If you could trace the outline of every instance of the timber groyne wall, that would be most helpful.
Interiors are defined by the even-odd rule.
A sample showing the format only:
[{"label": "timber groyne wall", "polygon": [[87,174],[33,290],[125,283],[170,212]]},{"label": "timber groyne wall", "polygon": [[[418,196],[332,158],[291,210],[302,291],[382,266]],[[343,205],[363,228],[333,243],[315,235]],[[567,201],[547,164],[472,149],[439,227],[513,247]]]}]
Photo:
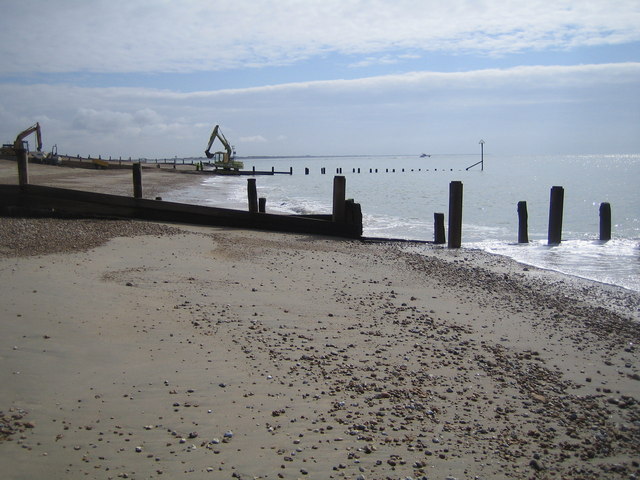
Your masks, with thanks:
[{"label": "timber groyne wall", "polygon": [[360,238],[362,233],[362,225],[357,223],[334,222],[331,215],[292,216],[218,208],[139,198],[89,192],[37,185],[27,185],[22,187],[15,185],[0,185],[0,214],[7,216],[34,216],[76,218],[121,218],[216,226],[256,229],[285,232],[315,234],[351,238]]},{"label": "timber groyne wall", "polygon": [[134,197],[106,194],[29,184],[27,153],[23,150],[17,154],[18,185],[0,185],[0,214],[7,216],[40,216],[74,218],[121,218],[267,230],[285,232],[315,234],[351,238],[362,238],[362,216],[360,205],[351,200],[345,200],[345,177],[334,177],[333,215],[281,215],[264,213],[266,199],[256,199],[255,178],[248,185],[248,211],[162,201],[158,196],[155,200],[142,198],[142,169],[140,163],[132,165]]}]

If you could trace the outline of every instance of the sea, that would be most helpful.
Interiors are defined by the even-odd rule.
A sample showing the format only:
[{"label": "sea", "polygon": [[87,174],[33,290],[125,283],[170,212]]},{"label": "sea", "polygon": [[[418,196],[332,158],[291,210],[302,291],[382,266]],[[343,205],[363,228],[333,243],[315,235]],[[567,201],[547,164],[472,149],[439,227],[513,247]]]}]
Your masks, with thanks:
[{"label": "sea", "polygon": [[[332,213],[333,177],[338,174],[345,176],[347,197],[362,205],[364,237],[431,241],[434,237],[434,213],[444,213],[447,225],[450,182],[459,180],[463,185],[463,209],[462,248],[477,249],[512,258],[521,263],[618,286],[640,293],[640,154],[572,155],[500,155],[478,154],[391,155],[271,157],[241,158],[247,170],[285,172],[256,176],[258,196],[266,198],[266,211],[270,213],[295,214]],[[198,186],[172,191],[165,200],[247,210],[247,176],[203,176]],[[553,186],[564,187],[564,202],[561,244],[548,245],[550,191]],[[605,242],[599,240],[600,205],[609,202],[612,214],[612,240]],[[517,203],[527,201],[529,244],[519,244]]]}]

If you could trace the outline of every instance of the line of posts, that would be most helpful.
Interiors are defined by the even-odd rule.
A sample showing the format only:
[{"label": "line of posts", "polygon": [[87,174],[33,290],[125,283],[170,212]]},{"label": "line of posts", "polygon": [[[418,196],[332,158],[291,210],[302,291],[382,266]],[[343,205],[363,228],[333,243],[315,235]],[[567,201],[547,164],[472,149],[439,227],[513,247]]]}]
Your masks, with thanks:
[{"label": "line of posts", "polygon": [[[463,189],[462,182],[454,181],[450,183],[449,196],[449,238],[447,242],[445,237],[444,213],[434,213],[434,244],[447,244],[449,248],[459,248],[461,244],[462,218],[462,207]],[[559,245],[562,240],[562,229],[564,198],[564,188],[560,186],[552,186],[550,194],[550,199],[548,233],[548,245]],[[607,202],[602,202],[599,209],[600,222],[599,229],[599,240],[604,241],[611,240],[611,205]],[[517,203],[518,223],[518,243],[528,243],[528,214],[526,201],[521,201]]]},{"label": "line of posts", "polygon": [[[461,248],[462,234],[463,185],[461,181],[451,181],[449,189],[449,196],[448,243],[446,239],[444,223],[445,218],[444,213],[434,213],[434,244],[447,244],[448,248]],[[550,199],[548,233],[548,245],[559,245],[562,240],[562,229],[564,198],[564,188],[560,186],[552,186],[550,194]],[[340,223],[344,222],[347,210],[346,189],[346,180],[344,176],[334,176],[332,221]],[[256,178],[248,178],[248,208],[250,213],[266,213],[266,198],[257,198]],[[518,223],[518,243],[529,243],[527,201],[521,201],[517,203]],[[611,239],[611,206],[607,201],[600,204],[600,220],[599,237],[601,241],[607,241]],[[134,194],[134,198],[142,198],[142,186],[141,163],[132,164]],[[20,185],[26,185],[28,181],[26,170],[26,161],[18,161]]]},{"label": "line of posts", "polygon": [[[564,189],[560,186],[552,186],[550,194],[549,221],[548,228],[548,245],[559,245],[562,240],[562,229],[564,198]],[[611,239],[611,205],[607,202],[602,202],[599,207],[599,237],[600,241],[607,241]],[[527,205],[526,201],[519,201],[517,209],[519,221],[518,232],[518,243],[528,243],[528,220]]]}]

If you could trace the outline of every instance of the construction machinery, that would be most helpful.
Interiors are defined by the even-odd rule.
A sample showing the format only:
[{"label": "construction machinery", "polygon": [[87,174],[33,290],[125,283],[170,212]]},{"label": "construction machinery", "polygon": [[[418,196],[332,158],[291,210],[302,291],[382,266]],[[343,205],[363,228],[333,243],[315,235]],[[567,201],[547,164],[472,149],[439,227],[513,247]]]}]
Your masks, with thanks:
[{"label": "construction machinery", "polygon": [[42,138],[40,126],[38,122],[37,123],[26,129],[18,134],[14,142],[14,151],[25,148],[24,139],[33,133],[35,133],[36,137],[36,151],[32,152],[29,152],[28,147],[28,143],[26,144],[29,157],[37,161],[41,162],[47,157],[46,153],[42,152]]},{"label": "construction machinery", "polygon": [[46,163],[56,165],[60,164],[61,162],[57,149],[57,144],[54,144],[51,151],[48,155],[46,159]]},{"label": "construction machinery", "polygon": [[[235,152],[226,139],[220,130],[219,125],[215,125],[209,140],[205,154],[208,159],[214,159],[213,165],[215,169],[230,170],[238,171],[244,167],[243,163],[235,160]],[[219,151],[212,153],[210,151],[213,144],[217,137],[220,141],[226,151]]]},{"label": "construction machinery", "polygon": [[[18,134],[13,144],[4,144],[2,147],[2,155],[10,157],[15,157],[18,150],[22,149],[27,151],[29,160],[39,163],[59,164],[59,159],[57,155],[57,146],[55,147],[56,151],[56,155],[53,155],[53,149],[51,155],[42,151],[42,138],[41,129],[39,123],[36,123]],[[36,151],[29,151],[29,143],[25,139],[34,132],[36,136]]]}]

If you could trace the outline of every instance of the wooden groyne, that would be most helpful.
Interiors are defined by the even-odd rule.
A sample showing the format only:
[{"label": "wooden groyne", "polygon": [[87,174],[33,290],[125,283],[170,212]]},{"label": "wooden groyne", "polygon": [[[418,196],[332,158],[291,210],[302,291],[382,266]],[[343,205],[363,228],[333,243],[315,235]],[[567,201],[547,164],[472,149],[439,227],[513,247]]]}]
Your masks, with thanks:
[{"label": "wooden groyne", "polygon": [[[127,159],[98,156],[94,158],[90,155],[86,157],[65,155],[58,155],[61,165],[77,168],[132,168],[132,165],[141,164],[147,167],[154,166],[158,168],[165,168],[201,174],[253,176],[272,175],[294,175],[293,165],[284,170],[276,170],[273,166],[269,169],[259,170],[254,166],[244,170],[225,170],[221,168],[213,168],[212,164],[205,162],[198,158],[174,159],[165,158],[155,159],[141,158],[135,159],[130,157]],[[400,167],[392,168],[367,168],[355,167],[351,168],[335,167],[335,175],[342,175],[346,173],[361,174],[375,174],[384,173],[388,174],[403,173],[424,173],[463,172],[470,169],[450,168],[404,168]],[[296,173],[301,172],[306,176],[317,172],[322,175],[331,174],[327,167],[317,167],[313,169],[309,167],[296,168]]]},{"label": "wooden groyne", "polygon": [[[462,222],[463,188],[462,181],[451,181],[449,192],[449,235],[448,248],[460,248],[462,243]],[[548,245],[552,246],[559,245],[562,240],[562,230],[564,195],[564,188],[560,186],[552,186],[550,193],[548,235]],[[599,213],[600,217],[599,236],[600,241],[605,242],[611,240],[611,205],[607,202],[602,202],[600,206]],[[528,214],[526,201],[521,201],[517,203],[518,223],[518,243],[528,243]],[[434,213],[434,244],[441,244],[447,243],[445,239],[444,222],[444,213]]]},{"label": "wooden groyne", "polygon": [[190,173],[194,173],[206,175],[230,175],[251,176],[274,175],[293,175],[293,167],[289,167],[287,171],[277,171],[274,166],[269,170],[256,170],[255,165],[249,170],[227,170],[220,168],[212,168],[210,164],[197,159],[133,159],[130,157],[127,159],[118,158],[118,159],[88,156],[88,157],[62,155],[58,155],[59,164],[65,166],[76,168],[117,169],[121,168],[130,169],[137,165],[152,166],[170,168],[175,170],[179,168],[183,173],[186,167]]},{"label": "wooden groyne", "polygon": [[89,192],[53,187],[33,185],[0,185],[0,214],[7,216],[30,216],[76,218],[122,218],[214,226],[221,226],[285,232],[315,234],[351,238],[360,238],[362,234],[362,223],[333,222],[331,215],[281,215],[260,213],[155,200]]},{"label": "wooden groyne", "polygon": [[[343,199],[344,189],[340,189],[340,194],[334,194],[334,200],[339,206],[334,208],[345,209],[337,220],[334,215],[284,215],[263,213],[253,208],[249,211],[210,207],[142,198],[142,183],[141,166],[133,167],[133,188],[136,196],[130,197],[29,184],[28,170],[26,152],[18,156],[18,185],[0,185],[0,214],[8,216],[33,216],[79,218],[123,218],[215,226],[221,226],[298,233],[314,234],[350,238],[362,238],[362,216],[360,205],[352,201]],[[249,201],[254,204],[250,194]]]}]

